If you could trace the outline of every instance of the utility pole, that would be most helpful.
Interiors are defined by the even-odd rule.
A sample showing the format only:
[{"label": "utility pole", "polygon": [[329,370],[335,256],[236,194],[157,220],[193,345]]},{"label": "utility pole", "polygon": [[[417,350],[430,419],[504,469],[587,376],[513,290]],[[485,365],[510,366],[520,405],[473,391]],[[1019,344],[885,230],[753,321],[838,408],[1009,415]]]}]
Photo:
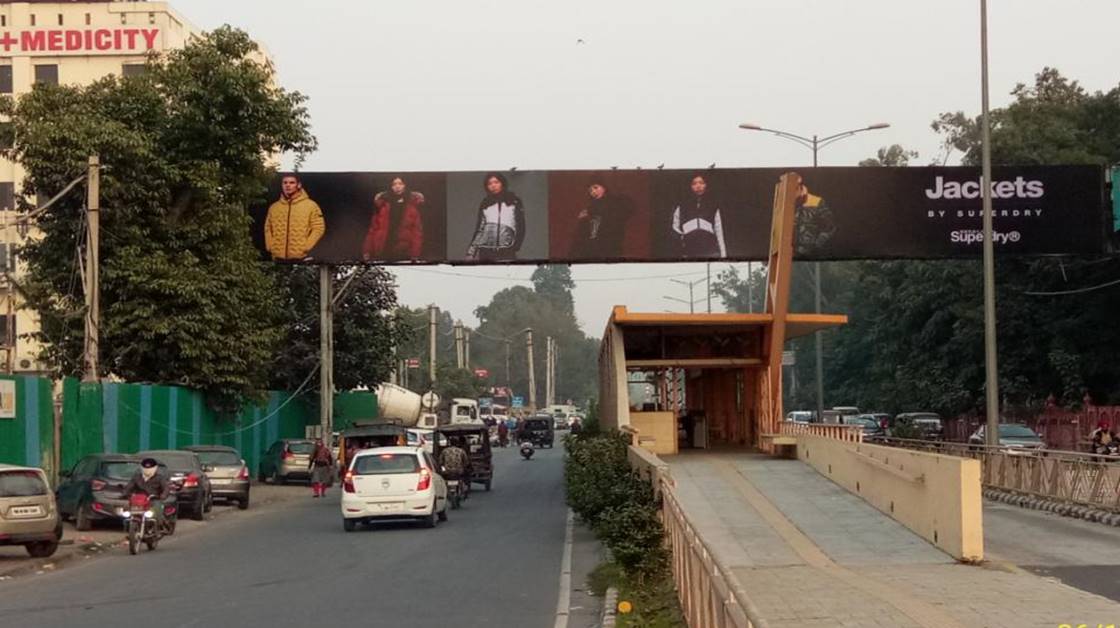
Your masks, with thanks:
[{"label": "utility pole", "polygon": [[711,286],[711,262],[708,262],[706,266],[707,266],[707,277],[706,281],[707,285],[707,313],[712,313]]},{"label": "utility pole", "polygon": [[454,326],[454,340],[456,355],[456,365],[458,369],[464,369],[463,327],[461,321],[457,321]]},{"label": "utility pole", "polygon": [[465,368],[470,369],[471,365],[470,349],[471,343],[471,332],[470,328],[463,327],[463,336],[465,360]]},{"label": "utility pole", "polygon": [[436,380],[436,373],[437,327],[438,309],[434,304],[429,306],[429,388],[434,391]]},{"label": "utility pole", "polygon": [[747,285],[748,291],[748,313],[754,313],[753,292],[753,262],[748,261]]},{"label": "utility pole", "polygon": [[394,368],[391,373],[390,384],[399,385],[403,380],[403,372],[401,374],[400,361],[395,340],[395,326],[396,317],[394,313],[389,319],[389,325],[391,338],[393,339],[392,352]]},{"label": "utility pole", "polygon": [[990,129],[987,10],[987,0],[980,0],[981,16],[982,134],[982,170],[983,258],[985,330],[986,414],[985,442],[990,446],[999,446],[999,393],[994,262],[991,148]]},{"label": "utility pole", "polygon": [[551,336],[546,337],[546,368],[545,375],[546,379],[545,398],[545,403],[546,407],[553,405],[552,369],[553,359],[553,340]]},{"label": "utility pole", "polygon": [[505,341],[505,375],[506,387],[512,390],[511,373],[511,341],[507,338]]},{"label": "utility pole", "polygon": [[536,412],[536,384],[534,363],[533,350],[533,333],[531,328],[526,331],[527,354],[528,362],[529,396],[529,408],[530,412]]},{"label": "utility pole", "polygon": [[559,362],[559,350],[558,343],[554,338],[553,343],[551,367],[551,374],[553,397],[552,403],[556,403],[556,399],[558,395],[557,366]]},{"label": "utility pole", "polygon": [[328,265],[324,264],[319,267],[320,283],[320,354],[321,358],[320,373],[320,426],[322,431],[321,436],[325,439],[330,439],[333,427],[333,401],[334,397],[333,374],[333,269]]},{"label": "utility pole", "polygon": [[89,156],[87,186],[87,213],[88,227],[86,247],[86,266],[85,297],[86,313],[85,320],[84,381],[91,382],[97,381],[99,377],[98,357],[99,353],[99,221],[99,176],[100,166],[99,155]]}]

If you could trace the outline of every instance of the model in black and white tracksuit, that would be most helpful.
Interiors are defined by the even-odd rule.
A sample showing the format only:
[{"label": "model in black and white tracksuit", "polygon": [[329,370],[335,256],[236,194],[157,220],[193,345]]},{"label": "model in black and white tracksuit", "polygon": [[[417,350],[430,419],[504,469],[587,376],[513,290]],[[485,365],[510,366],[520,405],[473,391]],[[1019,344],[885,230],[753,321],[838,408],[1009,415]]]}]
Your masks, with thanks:
[{"label": "model in black and white tracksuit", "polygon": [[[488,193],[479,205],[476,231],[467,250],[467,259],[483,261],[515,259],[525,237],[525,221],[523,204],[520,198],[508,189],[506,178],[500,174],[492,173],[486,176],[484,184]],[[491,185],[492,179],[500,183],[500,188]]]}]

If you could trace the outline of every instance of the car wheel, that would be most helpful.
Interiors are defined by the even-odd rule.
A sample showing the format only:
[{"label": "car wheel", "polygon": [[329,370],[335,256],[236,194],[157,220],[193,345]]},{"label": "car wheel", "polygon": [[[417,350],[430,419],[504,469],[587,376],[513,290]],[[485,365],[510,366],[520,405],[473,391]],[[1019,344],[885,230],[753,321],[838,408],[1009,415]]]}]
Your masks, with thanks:
[{"label": "car wheel", "polygon": [[58,541],[40,541],[26,544],[25,548],[29,555],[34,558],[46,558],[52,556],[56,551],[59,545]]},{"label": "car wheel", "polygon": [[213,493],[208,493],[205,504],[205,512],[211,512],[213,508],[214,500]]},{"label": "car wheel", "polygon": [[445,505],[444,510],[439,513],[438,516],[438,520],[441,522],[446,522],[448,519],[447,509]]},{"label": "car wheel", "polygon": [[192,514],[191,519],[197,521],[205,521],[205,501],[200,499],[200,501],[192,510]]},{"label": "car wheel", "polygon": [[356,530],[359,522],[355,519],[343,518],[343,527],[345,532],[352,532]]},{"label": "car wheel", "polygon": [[492,483],[492,479],[489,479],[484,482],[484,488],[488,493],[491,489]]},{"label": "car wheel", "polygon": [[92,522],[87,511],[87,506],[84,504],[79,504],[74,517],[76,530],[81,531],[89,531],[92,527]]},{"label": "car wheel", "polygon": [[271,477],[271,483],[274,485],[282,485],[286,483],[283,477],[278,474],[276,470],[273,470]]},{"label": "car wheel", "polygon": [[238,499],[238,509],[245,510],[249,508],[249,495],[247,492],[244,497]]},{"label": "car wheel", "polygon": [[435,501],[433,501],[433,506],[431,514],[423,519],[422,523],[425,528],[435,528],[438,520],[437,505]]}]

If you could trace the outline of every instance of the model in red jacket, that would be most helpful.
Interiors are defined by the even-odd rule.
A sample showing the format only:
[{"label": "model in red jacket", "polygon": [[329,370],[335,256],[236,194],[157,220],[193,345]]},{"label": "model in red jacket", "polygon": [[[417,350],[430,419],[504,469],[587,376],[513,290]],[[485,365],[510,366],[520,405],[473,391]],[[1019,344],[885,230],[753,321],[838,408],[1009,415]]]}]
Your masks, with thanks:
[{"label": "model in red jacket", "polygon": [[425,198],[421,193],[408,190],[407,185],[402,177],[395,177],[390,184],[390,190],[378,193],[374,200],[375,207],[363,247],[363,259],[368,260],[385,260],[418,259],[421,255],[423,243],[423,227],[421,213]]}]

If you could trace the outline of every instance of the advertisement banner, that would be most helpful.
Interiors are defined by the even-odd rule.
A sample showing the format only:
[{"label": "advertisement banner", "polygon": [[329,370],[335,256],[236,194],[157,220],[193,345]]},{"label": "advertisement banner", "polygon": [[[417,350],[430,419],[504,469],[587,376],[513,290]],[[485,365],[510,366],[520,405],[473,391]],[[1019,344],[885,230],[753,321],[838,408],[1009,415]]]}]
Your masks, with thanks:
[{"label": "advertisement banner", "polygon": [[[765,260],[774,185],[782,174],[795,171],[805,179],[796,204],[796,257],[805,260],[980,257],[983,249],[980,169],[968,167],[860,168],[769,168],[670,170],[364,173],[303,173],[278,177],[269,193],[270,203],[254,209],[254,239],[266,258],[291,263],[462,264]],[[1094,254],[1104,252],[1107,210],[1104,170],[1094,166],[1024,166],[993,169],[994,242],[999,255]]]}]

